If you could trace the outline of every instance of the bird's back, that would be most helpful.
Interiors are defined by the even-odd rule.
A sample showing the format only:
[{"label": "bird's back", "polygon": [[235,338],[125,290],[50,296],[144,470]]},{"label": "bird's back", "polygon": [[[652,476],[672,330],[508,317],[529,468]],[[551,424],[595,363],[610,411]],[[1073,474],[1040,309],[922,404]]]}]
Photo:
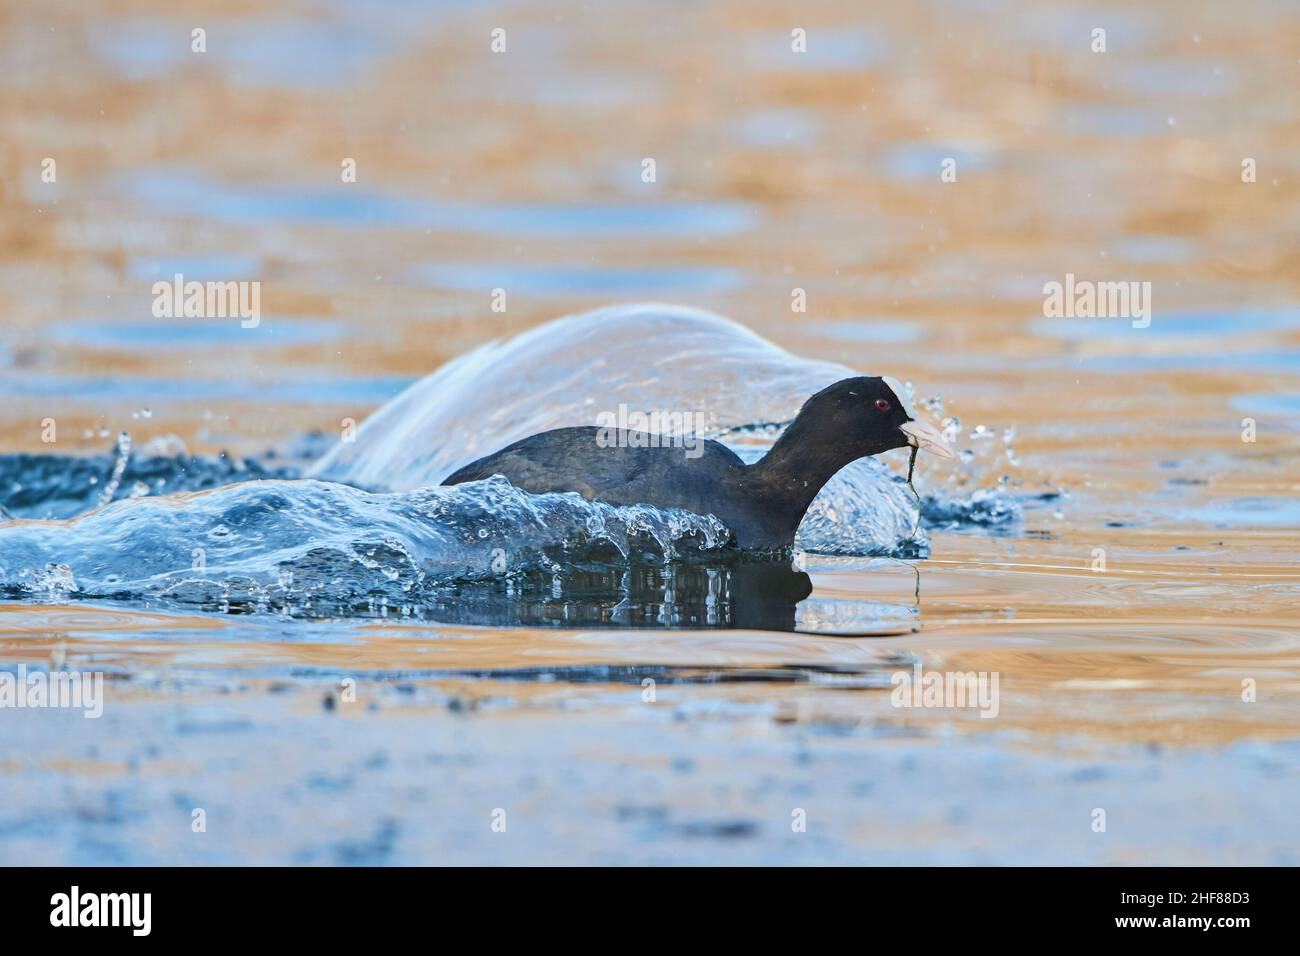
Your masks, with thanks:
[{"label": "bird's back", "polygon": [[585,498],[620,505],[641,503],[716,514],[726,500],[727,490],[745,470],[743,461],[719,442],[694,438],[692,447],[668,445],[665,437],[645,433],[589,426],[556,429],[531,436],[467,465],[443,480],[446,486],[502,475],[517,487],[530,493],[577,492]]}]

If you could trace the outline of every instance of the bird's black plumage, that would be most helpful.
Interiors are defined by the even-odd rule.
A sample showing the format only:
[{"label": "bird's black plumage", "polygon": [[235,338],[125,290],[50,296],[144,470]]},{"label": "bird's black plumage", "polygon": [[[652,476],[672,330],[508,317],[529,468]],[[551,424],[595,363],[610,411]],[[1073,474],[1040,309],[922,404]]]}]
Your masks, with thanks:
[{"label": "bird's black plumage", "polygon": [[912,406],[881,377],[858,377],[839,381],[809,398],[787,430],[760,461],[747,466],[735,453],[716,441],[691,438],[672,447],[658,436],[593,426],[562,428],[533,435],[459,469],[442,483],[449,486],[501,475],[518,488],[532,493],[569,492],[616,505],[645,504],[715,515],[733,531],[737,547],[774,550],[791,546],[800,521],[820,489],[838,471],[853,460],[910,444],[908,435],[899,427],[913,420]]}]

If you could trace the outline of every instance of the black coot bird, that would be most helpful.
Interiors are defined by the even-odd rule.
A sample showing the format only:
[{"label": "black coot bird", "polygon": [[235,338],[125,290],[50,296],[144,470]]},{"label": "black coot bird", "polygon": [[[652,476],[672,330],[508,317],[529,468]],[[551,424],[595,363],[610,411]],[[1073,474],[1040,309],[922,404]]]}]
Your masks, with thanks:
[{"label": "black coot bird", "polygon": [[749,466],[718,441],[678,437],[674,444],[664,437],[594,426],[555,429],[525,438],[454,472],[442,484],[453,485],[502,475],[514,486],[531,493],[577,492],[585,498],[617,505],[644,504],[714,515],[731,529],[739,548],[773,550],[791,546],[802,518],[818,492],[839,470],[854,460],[911,445],[947,458],[953,454],[937,430],[921,418],[899,383],[890,377],[854,377],[835,383],[810,397],[785,432],[762,459]]}]

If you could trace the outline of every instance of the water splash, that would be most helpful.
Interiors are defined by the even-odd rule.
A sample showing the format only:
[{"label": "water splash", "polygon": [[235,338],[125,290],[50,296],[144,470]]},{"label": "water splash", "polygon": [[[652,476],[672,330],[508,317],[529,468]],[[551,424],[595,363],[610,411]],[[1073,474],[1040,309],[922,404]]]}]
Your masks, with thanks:
[{"label": "water splash", "polygon": [[122,480],[131,452],[131,440],[128,432],[120,432],[117,442],[116,460],[108,481],[105,485],[99,497],[99,504],[103,505],[112,501],[121,485]]},{"label": "water splash", "polygon": [[[835,363],[810,360],[789,353],[743,326],[714,313],[674,306],[647,304],[608,308],[555,320],[504,342],[492,342],[441,367],[369,417],[349,444],[339,443],[320,459],[310,475],[369,487],[399,490],[437,483],[459,467],[529,435],[559,427],[596,424],[596,415],[626,405],[630,412],[677,411],[704,415],[704,437],[722,440],[749,462],[761,457],[811,394],[837,381],[863,372]],[[924,530],[914,536],[915,502],[878,459],[865,459],[849,465],[822,489],[801,526],[797,541],[804,549],[835,554],[928,555]],[[1015,519],[1016,504],[1006,499],[1007,521]],[[935,463],[930,461],[920,475],[923,488]]]},{"label": "water splash", "polygon": [[312,476],[370,487],[402,490],[437,483],[457,468],[517,440],[552,428],[596,424],[596,415],[626,405],[630,412],[664,410],[700,412],[705,416],[704,437],[716,437],[726,429],[762,422],[789,422],[812,392],[858,372],[841,365],[798,358],[729,319],[699,310],[659,305],[634,305],[603,309],[551,321],[504,342],[491,342],[444,365],[371,415],[359,428],[353,442],[337,444],[311,471]]},{"label": "water splash", "polygon": [[12,517],[46,519],[70,518],[117,499],[141,496],[141,486],[150,495],[203,490],[250,479],[299,477],[299,468],[266,460],[232,458],[228,456],[191,456],[177,439],[157,439],[132,452],[129,436],[122,435],[114,452],[89,455],[24,454],[0,455],[0,516],[6,510]]},{"label": "water splash", "polygon": [[[751,462],[761,458],[811,393],[856,371],[842,366],[798,358],[719,315],[666,306],[630,306],[562,319],[449,363],[370,416],[351,444],[335,446],[300,481],[295,467],[277,462],[191,456],[175,443],[153,443],[133,455],[129,435],[119,436],[115,453],[89,457],[22,455],[0,457],[0,505],[17,518],[0,525],[0,593],[27,599],[89,598],[181,604],[228,611],[278,611],[294,615],[418,613],[431,607],[462,621],[485,595],[490,606],[501,589],[550,613],[554,596],[595,574],[613,603],[562,601],[565,612],[579,606],[603,619],[677,621],[671,601],[636,595],[626,579],[608,587],[608,570],[706,560],[704,571],[665,574],[663,588],[701,594],[700,623],[735,624],[775,582],[721,554],[731,535],[715,517],[645,506],[616,507],[570,494],[530,495],[496,479],[443,489],[436,482],[464,463],[526,435],[564,425],[593,423],[597,414],[625,403],[629,410],[703,412],[707,431]],[[963,499],[926,490],[925,521],[915,529],[916,505],[902,477],[872,457],[841,470],[812,503],[795,540],[799,550],[832,555],[924,557],[930,553],[925,528],[1001,530],[1019,521],[1018,505],[1003,489],[965,489]],[[781,593],[797,594],[805,585],[787,569],[778,573]],[[793,620],[793,604],[780,603],[773,617]],[[715,591],[732,595],[731,612],[718,605]]]},{"label": "water splash", "polygon": [[642,506],[616,507],[570,494],[529,495],[498,478],[452,488],[438,487],[398,493],[372,493],[340,484],[309,480],[244,482],[201,494],[124,500],[67,522],[16,521],[0,527],[0,593],[31,597],[54,594],[120,600],[149,600],[255,610],[312,609],[335,612],[376,602],[406,605],[420,602],[433,589],[458,583],[550,572],[587,561],[669,560],[723,548],[731,535],[716,518]]}]

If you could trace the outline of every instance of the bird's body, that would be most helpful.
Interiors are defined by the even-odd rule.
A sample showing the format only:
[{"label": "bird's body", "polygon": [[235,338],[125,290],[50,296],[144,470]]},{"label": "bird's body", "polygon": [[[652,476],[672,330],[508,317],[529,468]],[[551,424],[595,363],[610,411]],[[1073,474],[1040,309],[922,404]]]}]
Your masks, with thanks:
[{"label": "bird's body", "polygon": [[823,485],[851,460],[917,442],[942,454],[947,450],[932,427],[914,421],[911,404],[894,394],[898,384],[881,378],[846,379],[814,395],[766,456],[749,466],[721,443],[692,436],[689,442],[631,431],[590,426],[562,428],[533,435],[459,469],[442,483],[452,485],[502,475],[519,489],[532,493],[570,492],[615,505],[647,504],[717,516],[733,533],[736,547],[769,550],[790,547],[804,514]]},{"label": "bird's body", "polygon": [[[602,429],[593,426],[562,428],[533,435],[460,469],[443,482],[449,485],[484,479],[500,473],[516,487],[532,493],[575,492],[587,499],[618,505],[646,504],[717,516],[733,532],[740,547],[777,549],[788,543],[799,520],[793,514],[774,510],[760,475],[720,442],[700,439],[696,455],[689,448],[661,444],[662,436],[612,429],[601,436]],[[609,444],[597,444],[602,436]]]}]

